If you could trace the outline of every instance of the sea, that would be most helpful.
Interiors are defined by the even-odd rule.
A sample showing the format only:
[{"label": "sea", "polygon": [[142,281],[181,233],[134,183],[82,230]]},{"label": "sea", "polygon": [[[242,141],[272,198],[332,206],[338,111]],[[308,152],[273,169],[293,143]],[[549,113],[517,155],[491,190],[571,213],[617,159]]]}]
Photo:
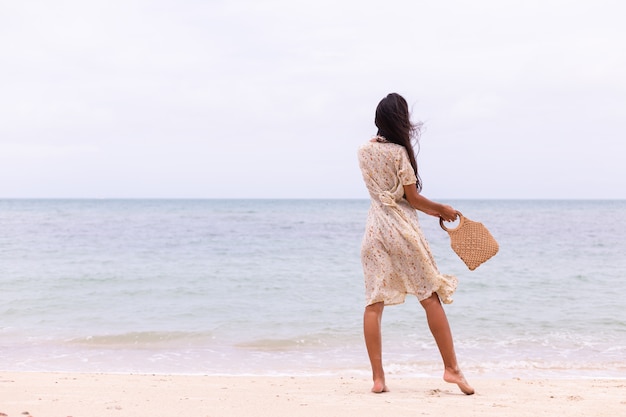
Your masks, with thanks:
[{"label": "sea", "polygon": [[[0,199],[0,370],[215,375],[365,375],[371,374],[362,334],[364,291],[360,247],[369,205],[369,200],[228,200]],[[467,377],[626,378],[626,201],[544,200],[443,200],[473,220],[482,222],[500,244],[499,254],[471,272],[450,248],[450,239],[435,217],[420,214],[420,223],[441,271],[458,276],[459,285],[452,304],[445,305],[459,362]],[[403,305],[385,307],[383,322],[383,361],[388,375],[440,377],[443,365],[418,300],[409,295]]]}]

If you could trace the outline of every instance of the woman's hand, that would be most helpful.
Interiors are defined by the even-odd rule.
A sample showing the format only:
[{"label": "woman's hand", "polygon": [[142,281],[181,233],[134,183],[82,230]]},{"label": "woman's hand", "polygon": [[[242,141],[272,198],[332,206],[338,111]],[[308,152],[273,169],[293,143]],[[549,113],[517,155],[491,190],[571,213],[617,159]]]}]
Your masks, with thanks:
[{"label": "woman's hand", "polygon": [[457,218],[457,214],[456,210],[452,207],[448,205],[444,205],[442,204],[438,214],[444,221],[449,221],[447,222],[453,221]]}]

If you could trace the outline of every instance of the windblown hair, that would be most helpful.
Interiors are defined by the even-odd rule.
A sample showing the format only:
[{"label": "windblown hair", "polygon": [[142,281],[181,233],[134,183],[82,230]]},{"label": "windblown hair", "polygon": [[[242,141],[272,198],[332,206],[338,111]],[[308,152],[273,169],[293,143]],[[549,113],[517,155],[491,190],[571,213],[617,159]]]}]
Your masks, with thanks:
[{"label": "windblown hair", "polygon": [[391,93],[381,100],[376,109],[375,118],[375,124],[378,129],[377,134],[391,142],[405,147],[407,151],[409,159],[415,173],[417,180],[416,186],[419,193],[422,189],[422,182],[418,172],[413,145],[413,140],[419,146],[418,141],[422,123],[412,123],[410,119],[410,115],[407,102],[403,97],[396,93]]}]

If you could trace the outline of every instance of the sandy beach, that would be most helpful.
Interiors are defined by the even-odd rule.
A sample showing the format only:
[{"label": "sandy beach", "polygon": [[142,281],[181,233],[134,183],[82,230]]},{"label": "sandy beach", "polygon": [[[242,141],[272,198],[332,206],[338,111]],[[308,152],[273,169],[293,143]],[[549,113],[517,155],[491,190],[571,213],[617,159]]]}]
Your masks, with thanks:
[{"label": "sandy beach", "polygon": [[91,417],[122,416],[144,417],[173,416],[215,417],[226,416],[378,416],[382,415],[405,416],[552,416],[556,415],[594,417],[626,415],[626,381],[606,379],[472,379],[477,394],[470,396],[463,395],[453,386],[437,379],[421,378],[389,378],[390,393],[374,394],[368,392],[371,383],[364,377],[250,376],[194,376],[0,372],[0,416],[67,417],[87,416]]}]

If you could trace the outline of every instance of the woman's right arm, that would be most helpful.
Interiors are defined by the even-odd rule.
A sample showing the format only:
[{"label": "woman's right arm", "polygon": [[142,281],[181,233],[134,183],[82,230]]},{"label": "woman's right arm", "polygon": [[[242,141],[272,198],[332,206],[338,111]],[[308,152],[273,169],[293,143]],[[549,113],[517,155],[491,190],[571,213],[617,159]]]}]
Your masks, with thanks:
[{"label": "woman's right arm", "polygon": [[417,188],[415,184],[411,184],[407,185],[404,185],[405,197],[412,207],[427,214],[442,218],[446,221],[452,221],[456,219],[457,215],[456,210],[450,206],[435,202],[418,193]]}]

